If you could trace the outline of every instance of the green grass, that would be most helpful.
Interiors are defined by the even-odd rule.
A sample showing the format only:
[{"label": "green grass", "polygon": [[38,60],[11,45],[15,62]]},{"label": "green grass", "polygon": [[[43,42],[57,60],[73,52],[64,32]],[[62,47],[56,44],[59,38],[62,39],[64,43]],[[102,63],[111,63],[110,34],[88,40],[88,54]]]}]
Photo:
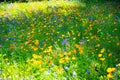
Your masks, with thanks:
[{"label": "green grass", "polygon": [[8,79],[9,80],[63,80],[118,80],[120,77],[120,32],[119,34],[120,28],[120,11],[118,7],[115,2],[97,3],[85,4],[85,3],[65,1],[43,1],[41,2],[18,3],[8,4],[0,4],[0,79],[4,80]]}]

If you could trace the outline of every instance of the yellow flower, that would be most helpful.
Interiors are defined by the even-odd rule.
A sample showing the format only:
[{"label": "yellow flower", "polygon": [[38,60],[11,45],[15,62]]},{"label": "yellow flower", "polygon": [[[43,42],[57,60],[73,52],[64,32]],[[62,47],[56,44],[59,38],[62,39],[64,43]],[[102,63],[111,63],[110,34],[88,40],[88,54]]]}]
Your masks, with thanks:
[{"label": "yellow flower", "polygon": [[35,40],[35,42],[34,42],[37,47],[39,44],[39,40]]},{"label": "yellow flower", "polygon": [[65,58],[66,61],[69,61],[69,57],[67,55]]},{"label": "yellow flower", "polygon": [[56,65],[52,68],[56,70],[58,69],[58,66]]},{"label": "yellow flower", "polygon": [[83,54],[83,49],[78,48],[80,49],[79,50],[80,54]]},{"label": "yellow flower", "polygon": [[101,61],[104,61],[106,59],[104,58],[100,58]]},{"label": "yellow flower", "polygon": [[107,72],[110,73],[114,72],[116,69],[117,68],[107,68]]},{"label": "yellow flower", "polygon": [[105,49],[103,47],[101,50],[101,53],[104,53],[105,51]]},{"label": "yellow flower", "polygon": [[100,44],[98,44],[94,47],[100,47]]},{"label": "yellow flower", "polygon": [[35,51],[39,49],[36,47],[33,48],[34,52]]},{"label": "yellow flower", "polygon": [[36,58],[42,59],[42,56],[34,54],[33,55],[32,54],[33,58],[38,59]]},{"label": "yellow flower", "polygon": [[59,62],[60,64],[64,63],[64,59],[60,59]]},{"label": "yellow flower", "polygon": [[58,72],[61,73],[62,73],[63,69],[61,68],[60,67]]},{"label": "yellow flower", "polygon": [[108,80],[112,78],[113,78],[112,74],[108,74],[107,76]]},{"label": "yellow flower", "polygon": [[98,54],[98,57],[102,57],[102,54]]},{"label": "yellow flower", "polygon": [[108,55],[109,57],[112,56],[112,53],[109,53]]},{"label": "yellow flower", "polygon": [[73,39],[74,40],[76,40],[75,36]]},{"label": "yellow flower", "polygon": [[34,59],[33,64],[37,65],[41,65],[43,63],[40,61],[35,60]]},{"label": "yellow flower", "polygon": [[118,65],[120,68],[120,63]]},{"label": "yellow flower", "polygon": [[76,54],[76,50],[73,50],[73,53]]},{"label": "yellow flower", "polygon": [[38,48],[34,46],[31,46],[31,47],[34,51],[38,50]]},{"label": "yellow flower", "polygon": [[76,60],[76,58],[74,57],[72,57],[72,60]]},{"label": "yellow flower", "polygon": [[63,57],[64,55],[63,54],[59,54],[59,57]]}]

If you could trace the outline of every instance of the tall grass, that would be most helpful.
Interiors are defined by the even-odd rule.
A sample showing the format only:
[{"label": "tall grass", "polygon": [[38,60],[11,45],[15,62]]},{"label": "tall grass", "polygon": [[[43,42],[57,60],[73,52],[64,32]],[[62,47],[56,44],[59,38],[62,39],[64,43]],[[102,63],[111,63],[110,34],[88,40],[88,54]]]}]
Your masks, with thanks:
[{"label": "tall grass", "polygon": [[120,53],[119,55],[120,47],[120,36],[119,32],[120,28],[120,15],[119,8],[115,10],[116,6],[115,2],[102,3],[104,4],[98,3],[94,3],[88,4],[69,1],[43,1],[41,2],[17,3],[8,4],[0,6],[0,79],[4,80],[8,79],[9,80],[63,80],[110,80],[116,80],[120,78]]}]

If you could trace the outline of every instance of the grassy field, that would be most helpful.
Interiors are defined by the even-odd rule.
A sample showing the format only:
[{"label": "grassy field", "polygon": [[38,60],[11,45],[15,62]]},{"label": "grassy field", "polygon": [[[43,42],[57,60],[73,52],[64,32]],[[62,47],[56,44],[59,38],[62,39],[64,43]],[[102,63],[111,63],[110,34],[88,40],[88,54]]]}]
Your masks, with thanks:
[{"label": "grassy field", "polygon": [[61,1],[43,1],[41,2],[18,3],[4,4],[0,4],[0,80],[119,80],[120,78],[120,12],[119,5],[115,5],[118,3],[113,2],[99,3],[95,3],[87,4],[79,2]]}]

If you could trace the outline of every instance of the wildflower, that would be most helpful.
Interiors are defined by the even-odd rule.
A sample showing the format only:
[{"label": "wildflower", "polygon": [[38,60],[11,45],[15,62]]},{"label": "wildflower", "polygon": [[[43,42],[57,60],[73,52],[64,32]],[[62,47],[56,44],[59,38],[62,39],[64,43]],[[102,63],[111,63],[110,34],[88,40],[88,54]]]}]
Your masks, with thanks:
[{"label": "wildflower", "polygon": [[118,65],[120,68],[120,63]]},{"label": "wildflower", "polygon": [[76,54],[76,50],[73,50],[73,53]]},{"label": "wildflower", "polygon": [[75,36],[73,39],[74,40],[76,40]]},{"label": "wildflower", "polygon": [[107,76],[108,80],[112,78],[113,78],[112,74],[108,74]]},{"label": "wildflower", "polygon": [[36,58],[42,59],[42,56],[34,54],[33,55],[32,54],[33,58],[38,59]]},{"label": "wildflower", "polygon": [[76,60],[76,58],[74,57],[72,57],[72,60]]},{"label": "wildflower", "polygon": [[1,76],[0,79],[1,80],[2,80]]},{"label": "wildflower", "polygon": [[78,34],[78,38],[80,35],[80,31]]},{"label": "wildflower", "polygon": [[59,73],[62,73],[63,72],[63,68],[60,67],[59,69]]},{"label": "wildflower", "polygon": [[109,53],[108,55],[109,57],[112,56],[112,53]]},{"label": "wildflower", "polygon": [[34,80],[31,76],[30,80]]},{"label": "wildflower", "polygon": [[33,46],[30,47],[35,51],[39,50],[38,49],[37,47]]},{"label": "wildflower", "polygon": [[102,57],[102,54],[98,54],[98,57]]},{"label": "wildflower", "polygon": [[54,72],[54,76],[57,76],[57,72]]},{"label": "wildflower", "polygon": [[64,55],[63,54],[59,54],[59,57],[63,57]]},{"label": "wildflower", "polygon": [[81,49],[79,49],[80,54],[83,54],[83,50]]},{"label": "wildflower", "polygon": [[33,63],[36,65],[41,65],[42,63],[43,62],[39,61],[34,60]]},{"label": "wildflower", "polygon": [[21,80],[25,80],[25,78],[21,78]]},{"label": "wildflower", "polygon": [[72,74],[74,78],[77,74],[74,70],[72,73]]},{"label": "wildflower", "polygon": [[46,73],[46,75],[49,75],[51,71],[50,68]]},{"label": "wildflower", "polygon": [[107,72],[110,73],[114,72],[116,69],[117,68],[107,68]]},{"label": "wildflower", "polygon": [[104,53],[105,51],[105,49],[103,47],[101,50],[101,53]]},{"label": "wildflower", "polygon": [[104,58],[100,58],[101,61],[104,61],[106,59]]},{"label": "wildflower", "polygon": [[67,55],[65,58],[66,61],[69,61],[69,57]]},{"label": "wildflower", "polygon": [[60,64],[64,63],[64,59],[60,59],[59,62]]},{"label": "wildflower", "polygon": [[39,44],[39,40],[35,40],[35,42],[34,42],[37,47]]}]

